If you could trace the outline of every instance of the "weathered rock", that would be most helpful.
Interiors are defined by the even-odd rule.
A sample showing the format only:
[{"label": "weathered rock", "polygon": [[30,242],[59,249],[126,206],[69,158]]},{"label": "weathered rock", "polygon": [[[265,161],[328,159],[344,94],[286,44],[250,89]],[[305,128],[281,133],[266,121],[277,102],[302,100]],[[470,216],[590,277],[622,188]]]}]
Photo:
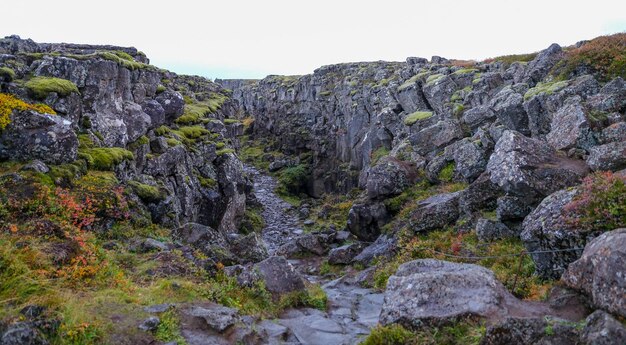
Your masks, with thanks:
[{"label": "weathered rock", "polygon": [[537,275],[548,278],[558,278],[567,267],[571,263],[579,258],[587,240],[588,234],[578,230],[568,223],[567,216],[563,211],[564,207],[571,202],[578,192],[574,189],[557,191],[544,199],[524,220],[522,227],[522,232],[520,236],[526,248],[530,252],[540,251],[531,255],[536,267]]},{"label": "weathered rock", "polygon": [[451,120],[443,120],[410,136],[409,140],[417,153],[421,155],[425,155],[437,149],[440,149],[463,137],[463,132],[458,122]]},{"label": "weathered rock", "polygon": [[532,208],[533,200],[531,199],[529,200],[523,197],[511,196],[502,196],[497,199],[497,206],[496,210],[497,218],[502,221],[513,220],[521,220],[525,218],[529,213],[533,211],[533,206]]},{"label": "weathered rock", "polygon": [[601,310],[597,310],[586,318],[584,327],[581,333],[582,344],[589,345],[603,345],[626,344],[626,327],[607,313]]},{"label": "weathered rock", "polygon": [[342,264],[346,265],[351,263],[354,259],[358,255],[365,249],[366,245],[361,242],[349,244],[333,249],[329,252],[328,259],[328,264]]},{"label": "weathered rock", "polygon": [[174,91],[166,90],[158,95],[155,99],[161,106],[163,109],[163,113],[166,121],[170,122],[174,120],[183,114],[184,110],[184,100],[181,94]]},{"label": "weathered rock", "polygon": [[152,332],[156,331],[160,323],[160,319],[157,317],[153,316],[144,320],[138,327],[141,330],[148,332]]},{"label": "weathered rock", "polygon": [[588,165],[595,171],[602,171],[609,170],[614,171],[626,168],[626,140],[621,142],[615,142],[591,148],[589,156],[587,160]]},{"label": "weathered rock", "polygon": [[572,148],[579,148],[588,149],[596,142],[592,135],[585,111],[581,103],[581,97],[569,98],[564,106],[558,110],[552,119],[551,126],[551,130],[546,137],[549,144],[557,150],[566,150]]},{"label": "weathered rock", "polygon": [[48,345],[49,343],[44,337],[38,329],[29,322],[20,322],[11,325],[6,328],[3,333],[0,334],[0,344],[5,345]]},{"label": "weathered rock", "polygon": [[523,105],[523,94],[516,92],[512,87],[505,87],[491,99],[489,106],[499,120],[507,129],[516,131],[526,135],[530,134],[528,126],[528,117]]},{"label": "weathered rock", "polygon": [[601,144],[605,144],[609,143],[626,141],[626,122],[619,122],[611,125],[603,129],[599,136],[599,140]]},{"label": "weathered rock", "polygon": [[295,291],[304,290],[305,287],[303,279],[294,269],[292,265],[282,256],[273,256],[253,266],[249,270],[245,271],[237,278],[240,284],[245,285],[250,285],[258,280],[262,280],[265,284],[266,289],[273,294],[278,295]]},{"label": "weathered rock", "polygon": [[219,332],[223,332],[238,322],[239,318],[238,312],[236,309],[230,308],[215,304],[199,306],[194,306],[184,311],[184,314],[194,318],[203,320],[204,324],[210,329]]},{"label": "weathered rock", "polygon": [[554,66],[562,57],[563,53],[562,49],[558,44],[554,43],[544,50],[539,53],[528,65],[524,77],[527,80],[534,83],[540,82],[550,71]]},{"label": "weathered rock", "polygon": [[626,229],[619,229],[604,233],[587,244],[580,259],[570,264],[562,277],[562,281],[569,287],[583,292],[591,297],[593,305],[623,317],[626,317],[626,277],[623,272],[623,268],[626,267]]},{"label": "weathered rock", "polygon": [[498,323],[487,328],[486,333],[480,343],[482,345],[505,345],[509,344],[530,345],[540,344],[563,345],[579,344],[579,334],[575,324],[569,321],[561,319],[535,318],[521,318],[509,317]]},{"label": "weathered rock", "polygon": [[462,192],[457,192],[453,193],[449,193],[436,195],[419,202],[417,208],[410,214],[410,225],[412,230],[416,232],[422,232],[429,231],[444,227],[456,221],[459,216],[459,199]]},{"label": "weathered rock", "polygon": [[385,198],[399,194],[405,189],[413,184],[416,177],[416,173],[413,167],[406,163],[391,157],[384,157],[373,167],[369,171],[367,177],[366,188],[369,199]]},{"label": "weathered rock", "polygon": [[603,112],[621,112],[626,105],[626,84],[622,78],[619,77],[614,79],[610,82],[604,85],[597,95],[590,97],[588,102],[593,109]]},{"label": "weathered rock", "polygon": [[492,209],[495,207],[498,196],[502,193],[499,187],[492,182],[488,173],[484,173],[480,176],[461,193],[459,200],[459,209],[466,215],[470,215],[480,210],[487,209]]},{"label": "weathered rock", "polygon": [[465,181],[472,182],[484,172],[487,165],[488,157],[486,150],[483,149],[481,142],[474,142],[466,138],[455,143],[452,154],[455,163],[455,171],[463,177]]},{"label": "weathered rock", "polygon": [[265,246],[261,238],[255,233],[251,233],[236,240],[231,243],[230,249],[237,258],[240,263],[260,262],[261,261],[268,258],[269,255]]},{"label": "weathered rock", "polygon": [[386,235],[382,235],[377,238],[375,242],[368,246],[359,254],[355,257],[353,261],[359,263],[366,265],[370,265],[375,259],[382,257],[390,257],[394,254],[396,247],[396,240],[392,237]]},{"label": "weathered rock", "polygon": [[3,130],[0,136],[0,158],[25,161],[37,159],[50,164],[58,164],[70,162],[76,159],[78,147],[78,139],[71,126],[71,122],[59,116],[38,113],[33,111],[13,112],[10,124]]},{"label": "weathered rock", "polygon": [[492,272],[480,266],[469,264],[461,264],[431,259],[425,259],[408,262],[400,266],[395,274],[389,278],[385,294],[385,300],[380,317],[381,324],[385,325],[397,323],[411,329],[419,329],[425,326],[437,326],[451,322],[461,317],[470,316],[487,317],[504,313],[503,300],[507,297],[508,293]]},{"label": "weathered rock", "polygon": [[369,204],[354,204],[349,212],[347,225],[347,229],[359,239],[365,241],[372,241],[376,239],[380,233],[381,228],[387,223],[390,217],[383,203],[373,203]]},{"label": "weathered rock", "polygon": [[40,160],[36,159],[27,164],[23,166],[20,170],[25,171],[32,171],[40,173],[47,173],[51,170],[50,169],[45,163]]},{"label": "weathered rock", "polygon": [[510,228],[501,222],[482,218],[478,220],[476,227],[476,232],[477,236],[480,241],[492,241],[498,239],[510,238],[518,236],[518,232]]},{"label": "weathered rock", "polygon": [[185,244],[191,245],[213,259],[227,264],[237,261],[229,249],[228,243],[222,234],[208,226],[194,223],[188,223],[172,231],[172,237],[176,240],[180,241]]},{"label": "weathered rock", "polygon": [[505,131],[497,142],[494,152],[491,156],[486,170],[490,173],[491,180],[509,194],[527,197],[537,196],[542,197],[563,188],[575,185],[589,172],[585,162],[558,156],[556,152],[549,148],[540,140],[528,138],[515,131]]}]

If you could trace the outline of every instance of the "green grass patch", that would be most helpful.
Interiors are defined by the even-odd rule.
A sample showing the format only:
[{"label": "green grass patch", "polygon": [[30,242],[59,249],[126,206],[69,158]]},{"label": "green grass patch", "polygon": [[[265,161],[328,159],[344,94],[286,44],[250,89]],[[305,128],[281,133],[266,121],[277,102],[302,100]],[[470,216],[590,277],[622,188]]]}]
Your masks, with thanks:
[{"label": "green grass patch", "polygon": [[27,82],[25,86],[31,93],[34,97],[38,99],[42,99],[46,98],[48,94],[53,92],[58,94],[59,96],[64,97],[69,95],[72,93],[79,93],[77,86],[72,82],[68,80],[58,78],[44,77],[35,77]]},{"label": "green grass patch", "polygon": [[556,81],[554,82],[540,82],[534,87],[530,89],[526,92],[524,96],[524,100],[527,100],[537,95],[541,94],[550,95],[556,92],[561,90],[569,85],[569,81]]},{"label": "green grass patch", "polygon": [[427,119],[433,116],[433,112],[425,111],[416,111],[416,112],[409,114],[404,120],[404,124],[408,126],[412,126],[413,125],[418,121]]}]

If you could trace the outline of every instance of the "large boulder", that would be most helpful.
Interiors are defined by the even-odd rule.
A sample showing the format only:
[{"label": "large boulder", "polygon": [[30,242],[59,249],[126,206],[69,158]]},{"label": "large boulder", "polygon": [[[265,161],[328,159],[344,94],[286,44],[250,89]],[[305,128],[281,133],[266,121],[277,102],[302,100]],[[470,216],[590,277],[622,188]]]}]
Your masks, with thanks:
[{"label": "large boulder", "polygon": [[543,317],[541,318],[529,318],[507,317],[507,318],[487,328],[485,335],[481,340],[480,345],[533,345],[537,344],[564,345],[579,344],[579,332],[576,328],[576,324],[568,320]]},{"label": "large boulder", "polygon": [[590,297],[594,306],[626,318],[626,276],[623,271],[626,266],[626,229],[619,229],[604,233],[587,244],[581,257],[576,261],[571,263],[562,277],[562,281],[569,287],[583,292]]},{"label": "large boulder", "polygon": [[458,122],[453,120],[443,120],[416,133],[410,136],[409,140],[416,152],[421,155],[425,155],[431,152],[445,147],[455,141],[463,137],[463,132]]},{"label": "large boulder", "polygon": [[584,327],[581,333],[582,344],[589,345],[603,345],[626,344],[626,327],[609,314],[601,310],[597,310],[586,318]]},{"label": "large boulder", "polygon": [[528,117],[523,105],[524,100],[523,95],[509,86],[507,86],[492,98],[489,104],[490,108],[499,120],[507,129],[517,131],[527,135],[530,134],[528,123]]},{"label": "large boulder", "polygon": [[408,262],[400,266],[395,274],[390,277],[387,284],[384,303],[380,316],[380,323],[384,325],[393,324],[399,324],[411,329],[420,329],[424,326],[437,326],[452,322],[462,317],[470,316],[489,317],[505,314],[504,300],[509,297],[505,288],[496,278],[494,274],[486,268],[471,264],[462,264],[429,259]]},{"label": "large boulder", "polygon": [[5,345],[48,345],[49,343],[38,329],[34,326],[32,322],[19,322],[9,326],[3,330],[0,323],[0,344]]},{"label": "large boulder", "polygon": [[476,227],[476,232],[477,236],[480,241],[491,241],[499,239],[512,238],[516,237],[519,235],[518,231],[510,228],[502,222],[483,218],[478,220]]},{"label": "large boulder", "polygon": [[380,203],[359,203],[353,205],[349,212],[347,225],[347,229],[359,239],[365,241],[374,241],[378,236],[382,227],[388,222],[390,217],[384,204],[379,202]]},{"label": "large boulder", "polygon": [[212,259],[219,262],[228,263],[232,263],[236,261],[234,255],[229,251],[228,243],[222,233],[213,229],[208,226],[195,223],[188,223],[172,231],[172,237],[176,240],[193,247],[199,250]]},{"label": "large boulder", "polygon": [[603,86],[598,94],[589,98],[588,103],[595,110],[603,112],[619,112],[623,110],[626,105],[626,83],[620,76]]},{"label": "large boulder", "polygon": [[250,267],[237,277],[238,282],[242,285],[247,286],[251,286],[258,281],[262,281],[269,292],[275,295],[279,295],[296,291],[301,291],[305,289],[304,279],[296,271],[292,265],[282,256],[272,256]]},{"label": "large boulder", "polygon": [[77,157],[78,145],[78,139],[72,128],[72,123],[60,116],[38,113],[34,111],[21,111],[12,113],[10,124],[2,132],[0,136],[0,158],[26,161],[34,159],[38,159],[50,164],[60,164],[74,161]]},{"label": "large boulder", "polygon": [[366,246],[364,242],[356,242],[358,243],[347,244],[343,246],[332,249],[329,253],[328,258],[328,264],[342,264],[346,265],[351,263],[357,255],[361,253]]},{"label": "large boulder", "polygon": [[366,187],[368,198],[373,199],[383,198],[393,196],[402,193],[403,190],[412,185],[416,177],[416,173],[412,167],[408,164],[391,157],[384,157],[373,167],[369,171],[366,183]]},{"label": "large boulder", "polygon": [[201,327],[218,332],[223,332],[240,321],[237,309],[230,308],[215,304],[208,304],[210,305],[195,306],[183,311],[183,316],[193,319],[198,322]]},{"label": "large boulder", "polygon": [[[183,114],[185,102],[182,96],[179,92],[172,91],[170,90],[166,90],[158,95],[155,99],[161,106],[163,110],[163,114],[167,122],[171,122]],[[160,119],[160,115],[158,115],[157,119]],[[160,112],[158,108],[156,110]]]},{"label": "large boulder", "polygon": [[560,61],[563,55],[562,47],[555,43],[539,53],[533,60],[529,62],[524,75],[524,80],[533,83],[537,83],[543,80],[554,66]]},{"label": "large boulder", "polygon": [[545,198],[524,220],[522,226],[521,239],[529,252],[538,252],[530,254],[535,264],[537,274],[545,278],[559,278],[567,266],[579,258],[586,243],[589,235],[575,228],[568,222],[567,215],[564,209],[579,192],[575,189],[558,191]]},{"label": "large boulder", "polygon": [[526,137],[515,131],[505,131],[498,141],[487,165],[487,170],[490,174],[491,180],[509,194],[528,197],[542,197],[561,189],[577,184],[588,172],[588,168],[584,162],[560,156],[542,141]]},{"label": "large boulder", "polygon": [[614,171],[626,168],[626,141],[620,141],[598,146],[591,148],[589,156],[587,160],[588,165],[595,171],[604,171],[609,170]]},{"label": "large boulder", "polygon": [[481,210],[488,209],[493,209],[496,205],[496,201],[501,192],[501,188],[492,182],[488,173],[484,173],[479,177],[463,191],[459,199],[459,205],[460,211],[466,215],[471,215]]},{"label": "large boulder", "polygon": [[585,111],[581,103],[581,97],[574,97],[567,100],[566,104],[554,114],[551,124],[551,130],[546,137],[549,144],[557,150],[567,150],[573,148],[579,148],[588,149],[595,143]]},{"label": "large boulder", "polygon": [[396,239],[393,237],[385,235],[381,235],[370,245],[361,251],[361,253],[354,257],[353,262],[359,263],[367,266],[373,263],[377,259],[382,257],[389,258],[393,256],[396,249]]},{"label": "large boulder", "polygon": [[410,218],[411,228],[416,232],[424,232],[442,228],[455,222],[459,216],[459,198],[463,192],[456,192],[454,193],[446,193],[436,195],[419,202],[417,208],[411,213]]}]

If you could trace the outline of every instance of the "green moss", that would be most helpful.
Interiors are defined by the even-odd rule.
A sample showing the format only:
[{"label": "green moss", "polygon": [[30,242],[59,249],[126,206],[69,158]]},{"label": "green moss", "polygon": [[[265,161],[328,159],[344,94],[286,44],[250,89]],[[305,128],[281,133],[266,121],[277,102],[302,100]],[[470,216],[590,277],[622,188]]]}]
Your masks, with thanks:
[{"label": "green moss", "polygon": [[58,94],[59,96],[64,97],[69,95],[72,93],[79,93],[77,86],[72,82],[68,80],[58,78],[44,77],[35,77],[27,82],[25,86],[33,95],[35,98],[42,99],[46,98],[48,94],[53,92]]},{"label": "green moss", "polygon": [[221,156],[227,154],[235,153],[235,150],[231,148],[224,148],[215,152],[219,156]]},{"label": "green moss", "polygon": [[134,156],[132,152],[122,148],[113,147],[111,148],[99,148],[79,149],[80,156],[87,161],[88,166],[96,170],[107,171],[112,170],[117,165],[126,160],[133,160]]},{"label": "green moss", "polygon": [[163,85],[158,85],[156,89],[156,94],[159,94],[167,90],[167,88]]},{"label": "green moss", "polygon": [[265,226],[265,222],[261,214],[261,210],[253,208],[247,208],[244,214],[243,220],[242,220],[240,228],[240,232],[244,234],[254,233],[261,233],[261,232]]},{"label": "green moss", "polygon": [[290,193],[296,195],[300,193],[305,191],[308,180],[309,174],[309,167],[303,164],[299,164],[299,165],[288,167],[282,170],[278,179],[279,184],[279,188],[277,191],[282,194],[286,194]]},{"label": "green moss", "polygon": [[478,70],[474,68],[462,68],[464,69],[460,69],[452,73],[454,75],[462,75],[467,74],[474,73],[478,72]]},{"label": "green moss", "polygon": [[433,112],[425,111],[416,111],[416,112],[409,114],[404,120],[404,124],[408,126],[412,126],[414,124],[418,121],[422,120],[427,119],[433,116]]},{"label": "green moss", "polygon": [[213,189],[217,187],[217,181],[211,178],[206,178],[199,175],[195,176],[197,177],[202,187],[206,188]]},{"label": "green moss", "polygon": [[169,147],[174,147],[182,144],[179,140],[172,138],[167,138],[166,141]]},{"label": "green moss", "polygon": [[412,332],[397,324],[393,324],[386,326],[378,326],[372,329],[370,334],[360,345],[401,345],[412,344],[416,335]]},{"label": "green moss", "polygon": [[326,90],[328,91],[323,91],[318,94],[321,96],[326,97],[331,95],[332,93],[333,92]]},{"label": "green moss", "polygon": [[160,341],[165,343],[170,342],[174,342],[179,345],[183,345],[187,344],[186,340],[181,336],[180,329],[180,321],[178,318],[178,316],[174,310],[170,310],[159,315],[160,322],[154,334],[156,339]]},{"label": "green moss", "polygon": [[4,79],[4,80],[9,82],[14,80],[16,77],[16,75],[12,68],[6,67],[0,67],[0,79]]},{"label": "green moss", "polygon": [[147,68],[151,66],[140,62],[135,61],[131,56],[123,52],[119,51],[111,51],[109,52],[98,52],[96,55],[103,59],[115,62],[119,65],[131,70],[137,70]]},{"label": "green moss", "polygon": [[145,202],[157,202],[164,199],[165,195],[160,190],[158,187],[145,184],[135,181],[129,181],[128,184],[132,189],[135,194]]},{"label": "green moss", "polygon": [[210,133],[207,129],[201,126],[184,126],[186,127],[181,127],[177,130],[172,130],[172,132],[182,137],[189,139],[197,139],[205,135]]},{"label": "green moss", "polygon": [[128,147],[130,150],[134,150],[140,147],[141,146],[149,144],[149,138],[146,136],[144,135],[142,136],[133,142],[128,145]]},{"label": "green moss", "polygon": [[454,116],[459,117],[461,116],[465,109],[464,105],[460,103],[453,103],[452,107],[452,111]]},{"label": "green moss", "polygon": [[455,167],[455,163],[454,162],[450,162],[439,172],[438,177],[439,180],[445,182],[451,182],[454,176]]},{"label": "green moss", "polygon": [[233,124],[240,123],[240,121],[236,119],[224,119],[223,123],[229,125],[229,124]]},{"label": "green moss", "polygon": [[542,94],[550,95],[568,86],[570,82],[566,81],[558,81],[554,82],[545,82],[547,83],[540,82],[534,87],[530,89],[526,92],[524,96],[524,100],[527,100],[537,95]]},{"label": "green moss", "polygon": [[433,74],[435,75],[430,75],[426,80],[426,85],[431,85],[436,83],[445,76],[442,74]]},{"label": "green moss", "polygon": [[389,155],[390,151],[389,149],[383,146],[382,146],[377,149],[371,153],[371,163],[370,163],[372,166],[378,163],[379,160],[384,157]]},{"label": "green moss", "polygon": [[170,133],[171,131],[172,130],[168,127],[163,125],[154,130],[155,135],[159,136],[163,136]]}]

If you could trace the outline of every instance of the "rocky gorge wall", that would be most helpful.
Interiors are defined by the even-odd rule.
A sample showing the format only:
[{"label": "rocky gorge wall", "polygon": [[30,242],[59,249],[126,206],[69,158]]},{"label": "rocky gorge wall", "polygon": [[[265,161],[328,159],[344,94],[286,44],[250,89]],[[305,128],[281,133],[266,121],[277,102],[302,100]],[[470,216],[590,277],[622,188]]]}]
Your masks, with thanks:
[{"label": "rocky gorge wall", "polygon": [[39,160],[46,164],[61,165],[82,164],[97,170],[114,170],[121,182],[133,184],[156,195],[142,199],[156,223],[174,227],[190,222],[206,224],[228,233],[236,233],[244,213],[249,183],[243,173],[242,164],[232,152],[236,143],[235,134],[242,129],[239,123],[223,124],[224,119],[235,115],[237,109],[224,89],[204,78],[183,76],[151,66],[144,54],[133,48],[68,44],[40,44],[17,37],[8,37],[0,40],[0,65],[4,69],[0,85],[0,91],[17,97],[30,103],[43,102],[58,115],[52,116],[30,112],[15,112],[0,139],[0,154],[4,159]]}]

